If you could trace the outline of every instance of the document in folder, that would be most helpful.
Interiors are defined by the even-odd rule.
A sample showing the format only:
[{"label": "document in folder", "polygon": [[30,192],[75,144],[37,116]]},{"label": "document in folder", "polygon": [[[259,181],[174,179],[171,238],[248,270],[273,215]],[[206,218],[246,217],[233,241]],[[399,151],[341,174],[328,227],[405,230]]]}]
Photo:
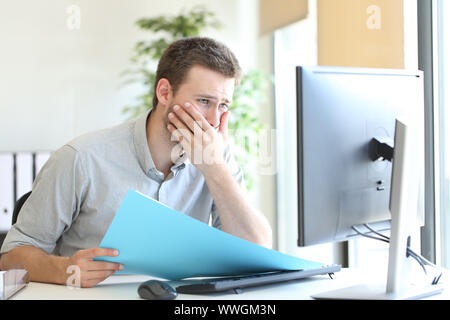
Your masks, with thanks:
[{"label": "document in folder", "polygon": [[124,265],[124,270],[119,273],[134,274],[144,274],[170,280],[177,280],[185,278],[198,277],[232,276],[283,270],[295,270],[319,268],[323,264],[302,259],[271,250],[231,235],[174,210],[159,202],[135,191],[130,190],[124,199],[102,241],[100,247],[117,249],[120,254],[116,257],[100,257],[95,260],[118,262]]}]

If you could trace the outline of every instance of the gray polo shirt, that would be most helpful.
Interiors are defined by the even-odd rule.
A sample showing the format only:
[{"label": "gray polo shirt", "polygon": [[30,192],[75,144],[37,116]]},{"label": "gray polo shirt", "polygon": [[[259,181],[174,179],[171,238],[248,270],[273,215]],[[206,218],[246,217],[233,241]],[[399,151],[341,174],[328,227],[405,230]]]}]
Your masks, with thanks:
[{"label": "gray polo shirt", "polygon": [[[220,229],[221,223],[212,197],[202,174],[189,160],[184,154],[171,168],[171,172],[165,180],[163,174],[156,169],[148,147],[146,131],[147,113],[136,119],[114,127],[80,136],[54,152],[39,173],[34,182],[31,195],[22,208],[17,221],[8,232],[0,252],[4,253],[18,246],[29,245],[38,247],[49,253],[65,256],[70,256],[78,250],[97,247],[101,241],[128,190],[133,189],[149,196],[180,212]],[[236,181],[244,188],[242,172],[233,159],[227,146],[225,158]]]}]

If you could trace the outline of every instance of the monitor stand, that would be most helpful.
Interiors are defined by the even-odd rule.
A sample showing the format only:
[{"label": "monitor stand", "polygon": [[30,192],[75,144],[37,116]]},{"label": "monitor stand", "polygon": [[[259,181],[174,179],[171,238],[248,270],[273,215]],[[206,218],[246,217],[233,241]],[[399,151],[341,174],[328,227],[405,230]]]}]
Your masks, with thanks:
[{"label": "monitor stand", "polygon": [[361,284],[358,285],[330,291],[313,295],[312,298],[322,300],[326,299],[327,300],[413,300],[420,299],[439,294],[444,290],[442,285],[414,286],[410,285],[410,287],[405,291],[400,292],[388,293],[386,289],[386,284],[376,285]]},{"label": "monitor stand", "polygon": [[441,293],[444,288],[439,285],[419,286],[412,285],[410,276],[413,259],[407,252],[410,242],[412,233],[417,224],[417,210],[419,183],[419,160],[422,156],[418,141],[422,141],[416,135],[418,131],[412,125],[396,120],[395,133],[394,162],[393,162],[390,206],[391,212],[391,232],[389,250],[389,258],[387,278],[387,283],[382,285],[373,285],[363,284],[313,295],[314,299],[356,299],[360,300],[373,299],[418,299]]}]

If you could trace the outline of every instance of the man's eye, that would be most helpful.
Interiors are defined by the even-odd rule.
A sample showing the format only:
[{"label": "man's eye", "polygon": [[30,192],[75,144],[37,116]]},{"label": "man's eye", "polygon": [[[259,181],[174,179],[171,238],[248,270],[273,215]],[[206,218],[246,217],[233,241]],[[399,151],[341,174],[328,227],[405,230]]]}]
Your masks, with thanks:
[{"label": "man's eye", "polygon": [[209,100],[207,99],[200,99],[198,100],[201,104],[208,105],[209,104]]},{"label": "man's eye", "polygon": [[228,109],[228,105],[224,104],[222,104],[219,106],[222,111],[226,112]]}]

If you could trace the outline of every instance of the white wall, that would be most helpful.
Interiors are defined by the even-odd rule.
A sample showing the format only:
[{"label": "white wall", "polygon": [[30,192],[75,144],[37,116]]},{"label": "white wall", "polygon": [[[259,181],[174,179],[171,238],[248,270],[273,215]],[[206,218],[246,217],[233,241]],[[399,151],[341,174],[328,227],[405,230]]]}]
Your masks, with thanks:
[{"label": "white wall", "polygon": [[298,236],[298,209],[297,198],[298,194],[297,179],[296,119],[292,116],[296,114],[296,92],[295,67],[299,65],[310,66],[317,65],[317,7],[316,0],[309,0],[308,6],[309,10],[307,18],[275,32],[275,50],[274,54],[275,70],[275,95],[277,138],[277,160],[278,164],[277,175],[277,229],[278,249],[286,253],[329,264],[334,263],[342,263],[337,244],[325,244],[299,248],[297,244]]},{"label": "white wall", "polygon": [[[125,118],[121,113],[123,106],[132,102],[141,90],[138,85],[119,88],[123,80],[119,74],[130,66],[129,60],[135,43],[145,37],[133,23],[140,18],[152,16],[178,14],[181,8],[189,8],[198,4],[206,4],[209,9],[214,11],[225,26],[221,31],[211,31],[207,34],[225,42],[237,55],[244,69],[254,67],[257,24],[257,16],[250,14],[257,1],[219,0],[190,1],[170,0],[162,1],[140,0],[71,0],[10,0],[0,2],[0,52],[0,151],[45,149],[54,150],[77,135],[122,122]],[[71,30],[69,26],[74,13],[66,12],[72,4],[80,8],[80,28]]]},{"label": "white wall", "polygon": [[[162,15],[176,15],[183,9],[187,10],[196,5],[203,5],[215,12],[217,17],[223,24],[223,28],[207,30],[205,34],[223,42],[233,50],[239,60],[244,72],[254,68],[262,68],[271,74],[273,61],[271,54],[272,46],[271,37],[265,37],[261,43],[258,37],[258,0],[168,0],[162,1],[148,0],[1,0],[0,8],[0,151],[55,150],[71,139],[83,133],[121,123],[127,118],[121,113],[124,106],[133,103],[142,90],[141,85],[121,86],[124,80],[118,75],[130,66],[130,59],[135,42],[152,37],[135,26],[135,21],[143,17],[152,17]],[[273,174],[260,177],[255,189],[251,194],[253,203],[268,217],[275,232],[275,182]],[[261,115],[268,128],[273,128],[273,105],[269,91],[268,102],[261,107]],[[67,10],[79,8],[79,29],[76,23],[76,12]]]}]

